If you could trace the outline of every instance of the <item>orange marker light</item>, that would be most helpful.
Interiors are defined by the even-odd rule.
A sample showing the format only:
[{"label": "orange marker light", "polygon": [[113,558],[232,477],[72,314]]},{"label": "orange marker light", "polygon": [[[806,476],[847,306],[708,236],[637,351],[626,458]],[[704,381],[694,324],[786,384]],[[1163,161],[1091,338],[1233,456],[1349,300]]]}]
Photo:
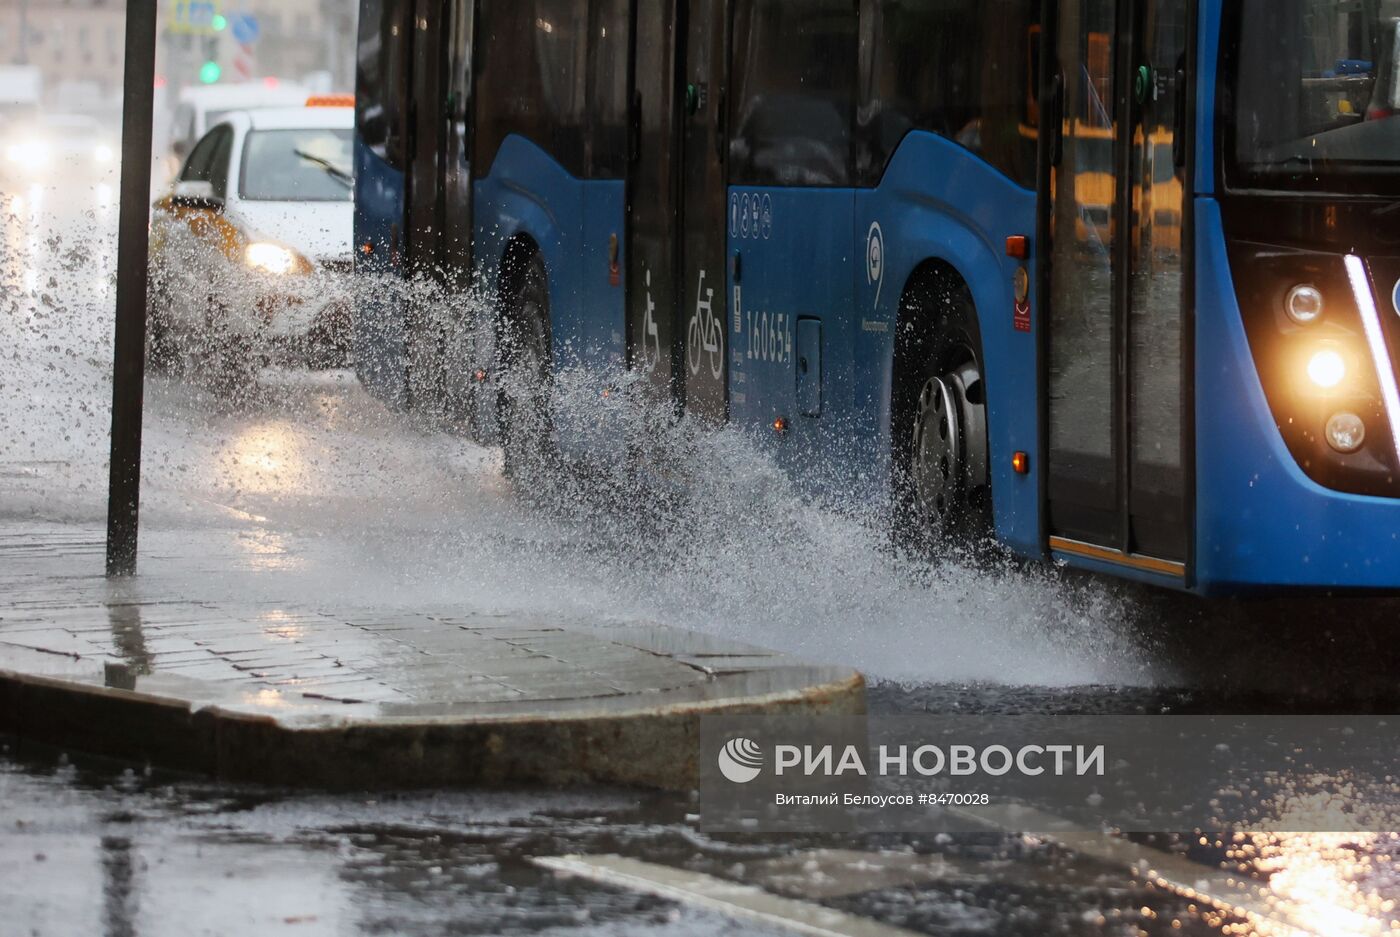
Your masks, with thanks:
[{"label": "orange marker light", "polygon": [[1030,462],[1028,453],[1021,451],[1016,451],[1012,457],[1012,466],[1014,471],[1018,474],[1024,475],[1029,473],[1030,467]]},{"label": "orange marker light", "polygon": [[772,427],[776,433],[782,434],[786,432],[788,427],[788,422],[784,417],[779,417],[773,420]]},{"label": "orange marker light", "polygon": [[1007,256],[1017,259],[1024,260],[1029,258],[1029,238],[1023,236],[1011,236],[1006,239],[1006,252]]},{"label": "orange marker light", "polygon": [[354,96],[349,94],[327,94],[309,96],[305,103],[305,107],[353,107],[355,102]]},{"label": "orange marker light", "polygon": [[366,241],[360,248],[361,252],[366,255],[373,253],[373,247],[372,242]]}]

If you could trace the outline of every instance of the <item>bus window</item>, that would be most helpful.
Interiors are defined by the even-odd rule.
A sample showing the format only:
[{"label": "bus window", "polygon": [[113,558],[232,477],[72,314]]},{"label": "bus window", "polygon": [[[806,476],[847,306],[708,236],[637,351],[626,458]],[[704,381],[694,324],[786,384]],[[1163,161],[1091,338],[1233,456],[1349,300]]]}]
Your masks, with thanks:
[{"label": "bus window", "polygon": [[1393,76],[1400,2],[1385,0],[1363,4],[1344,0],[1247,0],[1238,15],[1239,31],[1233,94],[1226,101],[1226,171],[1232,188],[1285,189],[1304,188],[1338,192],[1374,193],[1377,178],[1392,178],[1397,164],[1396,130],[1390,116],[1400,104]]},{"label": "bus window", "polygon": [[583,155],[583,135],[586,110],[586,71],[584,67],[587,32],[588,5],[569,0],[535,0],[533,39],[535,62],[543,95],[542,99],[545,133],[537,140],[564,166],[577,176],[585,175]]},{"label": "bus window", "polygon": [[852,106],[854,97],[857,12],[849,0],[741,0],[735,8],[733,40],[733,101],[730,117],[732,135],[729,146],[731,183],[763,185],[844,186],[850,183]]},{"label": "bus window", "polygon": [[584,65],[587,34],[587,7],[567,0],[484,0],[479,5],[478,44],[476,164],[479,176],[487,175],[504,138],[516,133],[546,150],[573,175],[585,176],[583,137],[586,108],[586,72]]},{"label": "bus window", "polygon": [[589,173],[593,178],[622,178],[626,173],[628,131],[627,122],[627,69],[629,34],[629,0],[595,0],[590,5],[588,91],[588,130],[585,140]]},{"label": "bus window", "polygon": [[863,0],[862,84],[857,133],[857,161],[862,182],[875,183],[906,133],[917,128],[952,139],[980,155],[1024,186],[1034,185],[1036,149],[1034,127],[1038,120],[1033,97],[1038,77],[1032,73],[1039,53],[1027,43],[1039,43],[1038,2],[1027,0]]},{"label": "bus window", "polygon": [[407,90],[405,80],[409,31],[403,21],[408,5],[394,0],[365,0],[361,8],[356,83],[357,123],[362,140],[371,150],[395,168],[404,168],[402,119]]}]

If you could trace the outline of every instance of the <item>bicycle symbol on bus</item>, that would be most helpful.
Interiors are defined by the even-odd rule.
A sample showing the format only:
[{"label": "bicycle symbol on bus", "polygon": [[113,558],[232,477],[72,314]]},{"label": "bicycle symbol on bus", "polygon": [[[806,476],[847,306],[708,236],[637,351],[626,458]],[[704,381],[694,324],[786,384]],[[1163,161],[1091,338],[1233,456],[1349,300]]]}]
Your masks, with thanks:
[{"label": "bicycle symbol on bus", "polygon": [[696,310],[690,319],[687,334],[687,356],[691,374],[700,374],[704,354],[708,354],[711,373],[717,381],[722,377],[724,346],[723,323],[713,310],[714,288],[705,288],[705,272],[702,268],[699,275]]}]

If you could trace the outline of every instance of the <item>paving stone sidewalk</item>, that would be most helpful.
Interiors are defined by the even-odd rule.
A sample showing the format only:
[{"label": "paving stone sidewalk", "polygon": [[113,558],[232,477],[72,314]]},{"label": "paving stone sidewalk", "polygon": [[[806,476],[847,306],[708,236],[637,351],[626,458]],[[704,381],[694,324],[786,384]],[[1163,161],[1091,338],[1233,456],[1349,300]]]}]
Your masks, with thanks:
[{"label": "paving stone sidewalk", "polygon": [[[201,601],[187,576],[162,575],[159,561],[133,580],[110,582],[103,577],[101,530],[49,524],[0,523],[0,729],[19,737],[199,770],[226,778],[335,786],[371,787],[464,784],[619,782],[682,789],[695,785],[699,718],[703,713],[794,709],[860,712],[864,683],[855,671],[808,665],[758,647],[661,626],[586,628],[428,607],[409,612],[337,607],[331,600],[308,607],[261,601]],[[192,537],[184,548],[204,551],[193,561],[210,570],[240,557],[221,555],[216,541]]]}]

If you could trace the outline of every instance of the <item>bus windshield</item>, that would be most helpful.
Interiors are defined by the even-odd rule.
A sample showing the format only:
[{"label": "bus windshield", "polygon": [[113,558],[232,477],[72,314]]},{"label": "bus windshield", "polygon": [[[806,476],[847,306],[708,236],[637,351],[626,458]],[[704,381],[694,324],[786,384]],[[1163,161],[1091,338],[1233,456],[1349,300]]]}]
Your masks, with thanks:
[{"label": "bus windshield", "polygon": [[1400,185],[1400,48],[1400,0],[1242,0],[1235,24],[1235,44],[1233,90],[1225,116],[1227,171],[1234,187],[1390,194]]}]

